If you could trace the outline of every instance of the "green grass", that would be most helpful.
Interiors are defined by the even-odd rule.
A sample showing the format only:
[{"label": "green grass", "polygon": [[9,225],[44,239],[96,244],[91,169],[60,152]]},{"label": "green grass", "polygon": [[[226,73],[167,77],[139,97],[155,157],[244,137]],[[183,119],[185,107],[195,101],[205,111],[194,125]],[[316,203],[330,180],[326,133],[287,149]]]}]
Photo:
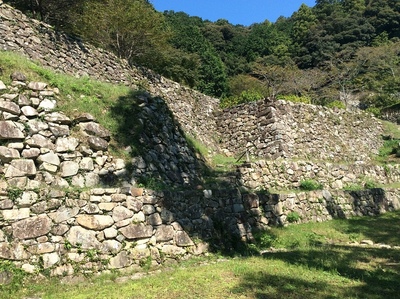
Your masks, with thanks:
[{"label": "green grass", "polygon": [[16,291],[0,291],[0,298],[20,298],[29,297],[46,299],[55,298],[81,299],[85,298],[163,298],[167,299],[186,298],[266,298],[270,299],[287,298],[314,298],[318,299],[351,298],[377,299],[382,298],[397,298],[400,291],[400,249],[383,249],[375,247],[350,246],[349,243],[365,239],[394,246],[400,244],[398,229],[400,225],[400,211],[374,217],[354,218],[346,220],[337,220],[321,223],[310,223],[279,228],[275,228],[256,234],[257,242],[249,247],[256,248],[276,248],[260,255],[223,258],[219,255],[211,255],[207,258],[194,258],[174,266],[165,267],[162,272],[139,279],[120,282],[116,273],[89,278],[82,282],[73,284],[61,284],[59,280],[46,280],[32,284],[27,283]]}]

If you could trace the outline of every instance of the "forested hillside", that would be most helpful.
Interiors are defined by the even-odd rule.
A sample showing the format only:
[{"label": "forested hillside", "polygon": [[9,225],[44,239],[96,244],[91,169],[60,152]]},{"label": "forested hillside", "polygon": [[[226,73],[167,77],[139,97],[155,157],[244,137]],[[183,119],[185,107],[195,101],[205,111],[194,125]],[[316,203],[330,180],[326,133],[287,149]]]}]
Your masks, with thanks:
[{"label": "forested hillside", "polygon": [[220,97],[222,106],[228,106],[269,96],[293,100],[333,106],[355,105],[379,113],[379,109],[400,102],[400,2],[396,0],[317,0],[314,8],[303,5],[289,18],[280,17],[275,23],[267,21],[249,26],[233,25],[222,19],[212,22],[180,12],[168,11],[161,13],[156,11],[149,0],[40,0],[34,1],[9,0],[5,1],[29,15],[45,21],[59,29],[78,36],[99,46],[113,51],[133,64],[149,67],[165,76],[210,95]]}]

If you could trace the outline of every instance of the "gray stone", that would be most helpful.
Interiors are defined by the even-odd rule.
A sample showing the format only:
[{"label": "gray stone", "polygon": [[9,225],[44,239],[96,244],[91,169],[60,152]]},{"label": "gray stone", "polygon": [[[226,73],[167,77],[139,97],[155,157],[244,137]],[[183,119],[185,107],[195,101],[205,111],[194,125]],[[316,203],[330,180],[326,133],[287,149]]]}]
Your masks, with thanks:
[{"label": "gray stone", "polygon": [[163,247],[162,245],[161,252],[164,254],[168,256],[175,256],[175,257],[180,255],[184,255],[186,252],[186,250],[180,247],[179,247],[172,245],[164,245]]},{"label": "gray stone", "polygon": [[61,113],[57,112],[53,112],[46,115],[45,116],[45,121],[52,123],[64,125],[71,125],[72,121],[65,115]]},{"label": "gray stone", "polygon": [[115,222],[116,222],[131,218],[132,217],[134,213],[130,210],[122,206],[118,206],[114,208],[112,212],[112,217]]},{"label": "gray stone", "polygon": [[140,223],[145,221],[145,214],[141,211],[139,211],[139,212],[133,215],[132,220],[133,223]]},{"label": "gray stone", "polygon": [[56,102],[55,100],[45,99],[39,104],[39,105],[38,109],[46,111],[50,111],[55,109],[56,107]]},{"label": "gray stone", "polygon": [[5,163],[9,163],[11,160],[20,158],[20,154],[18,150],[10,148],[4,146],[0,146],[0,158],[1,162]]},{"label": "gray stone", "polygon": [[48,129],[49,128],[48,124],[44,122],[37,119],[30,119],[27,124],[28,124],[29,130],[29,134],[31,134],[31,135],[39,133],[40,131],[44,131]]},{"label": "gray stone", "polygon": [[60,137],[69,136],[70,134],[70,129],[68,125],[62,125],[51,123],[49,124],[49,128],[52,134],[56,137]]},{"label": "gray stone", "polygon": [[79,165],[77,162],[71,161],[65,161],[60,164],[60,173],[61,177],[68,177],[73,176],[77,174],[79,170]]},{"label": "gray stone", "polygon": [[14,243],[12,244],[4,242],[0,244],[0,258],[7,260],[26,260],[29,258],[29,254],[26,251],[24,247],[21,243]]},{"label": "gray stone", "polygon": [[19,220],[27,218],[30,216],[30,209],[28,208],[23,208],[19,209],[5,210],[2,211],[3,217],[3,219],[7,221],[10,220]]},{"label": "gray stone", "polygon": [[91,114],[87,113],[84,113],[80,115],[76,118],[74,120],[75,123],[84,122],[91,122],[95,120],[95,119]]},{"label": "gray stone", "polygon": [[56,223],[61,223],[66,221],[74,217],[78,214],[80,210],[79,207],[69,208],[65,207],[61,207],[56,211],[58,212],[53,212],[48,214],[51,219]]},{"label": "gray stone", "polygon": [[56,141],[55,146],[56,152],[74,152],[79,144],[79,142],[76,138],[72,137],[67,137],[63,138],[58,138]]},{"label": "gray stone", "polygon": [[13,160],[9,166],[7,168],[5,172],[5,177],[7,178],[32,176],[36,175],[36,167],[33,161],[34,160],[26,159],[20,159],[18,160]]},{"label": "gray stone", "polygon": [[24,133],[22,131],[19,126],[15,122],[11,121],[0,121],[0,139],[7,139],[11,140],[16,139],[24,139],[25,137]]},{"label": "gray stone", "polygon": [[59,257],[58,253],[54,252],[52,253],[43,254],[42,258],[43,260],[43,268],[46,269],[47,269],[53,266],[59,262],[60,261],[60,257]]},{"label": "gray stone", "polygon": [[127,267],[132,263],[131,259],[126,251],[123,251],[119,253],[114,257],[110,258],[109,263],[109,268],[112,269],[118,269]]},{"label": "gray stone", "polygon": [[0,80],[0,90],[6,90],[7,89],[6,85],[3,83],[4,82]]},{"label": "gray stone", "polygon": [[21,108],[21,112],[27,117],[34,117],[38,115],[39,114],[37,110],[34,108],[30,106],[25,106]]},{"label": "gray stone", "polygon": [[128,239],[137,239],[148,238],[152,236],[153,232],[153,227],[149,225],[139,224],[131,224],[128,226],[126,226],[119,229],[119,230],[122,234],[122,235]]},{"label": "gray stone", "polygon": [[184,231],[178,231],[175,235],[175,241],[176,245],[181,247],[192,246],[194,245],[193,241],[190,238],[188,234]]},{"label": "gray stone", "polygon": [[114,254],[119,253],[122,248],[122,244],[119,242],[115,240],[106,240],[102,242],[102,244],[101,251],[104,253],[109,253]]},{"label": "gray stone", "polygon": [[39,82],[29,82],[27,87],[32,90],[37,91],[39,91],[43,90],[47,87],[47,83]]},{"label": "gray stone", "polygon": [[87,140],[90,147],[92,149],[96,151],[106,151],[108,148],[108,142],[105,140],[99,137],[94,136],[90,136]]},{"label": "gray stone", "polygon": [[155,213],[148,216],[148,223],[153,226],[157,226],[162,224],[163,222],[159,213]]},{"label": "gray stone", "polygon": [[23,73],[16,71],[14,71],[10,76],[10,77],[12,81],[17,81],[24,82],[28,79],[26,77]]},{"label": "gray stone", "polygon": [[174,237],[175,232],[172,226],[170,225],[162,225],[158,227],[157,227],[155,235],[157,242],[167,242],[173,239]]},{"label": "gray stone", "polygon": [[18,115],[22,112],[21,111],[19,107],[16,103],[10,101],[6,101],[0,100],[0,111],[8,112],[9,113],[14,115]]},{"label": "gray stone", "polygon": [[98,231],[102,230],[111,226],[114,224],[114,220],[111,216],[101,215],[80,215],[76,217],[76,219],[78,224],[85,228]]},{"label": "gray stone", "polygon": [[57,167],[60,166],[60,161],[59,156],[52,151],[49,151],[48,153],[40,155],[37,160],[40,163],[44,163],[44,162],[49,164],[57,166]]},{"label": "gray stone", "polygon": [[79,168],[82,170],[88,171],[92,171],[94,168],[94,163],[92,158],[88,157],[84,157],[79,163]]},{"label": "gray stone", "polygon": [[91,230],[88,230],[80,226],[72,226],[66,236],[68,242],[75,246],[79,245],[81,248],[86,249],[100,249],[101,247],[101,243],[97,240],[96,236],[96,232]]},{"label": "gray stone", "polygon": [[31,136],[31,138],[27,138],[25,141],[28,146],[36,148],[46,148],[52,150],[54,150],[54,144],[47,138],[39,134],[34,134],[36,135]]},{"label": "gray stone", "polygon": [[47,216],[37,216],[21,220],[12,224],[13,232],[13,237],[24,240],[25,239],[31,239],[48,234],[51,229],[52,223],[51,219]]},{"label": "gray stone", "polygon": [[109,140],[111,135],[110,136],[110,132],[97,123],[93,122],[85,122],[83,123],[79,123],[79,127],[86,133],[89,135],[102,138],[102,139]]},{"label": "gray stone", "polygon": [[24,149],[22,152],[22,157],[26,158],[27,159],[36,159],[40,154],[40,149],[36,148],[32,148],[28,149]]}]

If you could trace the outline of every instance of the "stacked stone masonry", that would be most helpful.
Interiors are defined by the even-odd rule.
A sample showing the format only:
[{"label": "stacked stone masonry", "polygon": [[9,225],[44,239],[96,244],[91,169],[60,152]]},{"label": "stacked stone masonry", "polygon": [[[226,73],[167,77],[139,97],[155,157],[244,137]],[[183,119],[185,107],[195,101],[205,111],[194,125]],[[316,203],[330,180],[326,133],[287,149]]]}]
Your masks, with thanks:
[{"label": "stacked stone masonry", "polygon": [[[30,19],[0,1],[0,46],[2,50],[18,52],[46,67],[79,77],[86,76],[115,84],[124,84],[135,88],[144,86],[149,94],[142,94],[143,108],[140,117],[149,129],[140,136],[140,141],[148,150],[147,156],[134,158],[133,173],[128,172],[122,159],[115,159],[107,152],[111,134],[88,113],[73,119],[56,110],[58,90],[42,82],[30,82],[21,74],[14,72],[12,85],[6,87],[0,80],[0,138],[2,142],[0,149],[0,258],[13,261],[27,272],[48,271],[53,275],[68,275],[114,269],[139,267],[148,261],[157,264],[167,260],[205,252],[220,234],[220,229],[243,241],[252,240],[252,230],[270,225],[287,225],[294,213],[299,216],[296,222],[317,221],[357,215],[373,215],[400,208],[398,191],[394,189],[374,189],[363,191],[341,191],[342,187],[354,184],[362,185],[368,178],[378,183],[399,182],[398,165],[383,167],[369,164],[370,154],[376,154],[381,144],[382,124],[374,118],[361,112],[348,112],[309,105],[262,101],[223,111],[218,111],[218,100],[205,96],[144,69],[137,69],[107,52],[55,31],[48,25]],[[212,149],[222,151],[229,155],[238,155],[247,152],[261,161],[243,165],[237,171],[238,188],[215,190],[167,191],[150,191],[135,187],[134,176],[150,173],[169,185],[190,185],[198,180],[199,160],[186,144],[184,133],[194,136]],[[265,189],[295,188],[305,179],[313,179],[323,184],[326,190],[286,194],[268,194]],[[243,185],[254,191],[242,193]],[[163,135],[153,135],[161,126]],[[169,110],[173,113],[175,120],[169,116]]]}]

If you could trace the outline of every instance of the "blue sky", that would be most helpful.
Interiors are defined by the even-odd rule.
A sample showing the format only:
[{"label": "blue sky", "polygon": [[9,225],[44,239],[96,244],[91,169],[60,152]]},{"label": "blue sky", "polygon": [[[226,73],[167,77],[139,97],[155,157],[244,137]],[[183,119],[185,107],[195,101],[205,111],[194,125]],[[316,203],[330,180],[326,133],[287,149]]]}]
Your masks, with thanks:
[{"label": "blue sky", "polygon": [[266,20],[273,22],[280,16],[290,17],[303,3],[311,7],[315,5],[315,0],[150,0],[155,8],[157,10],[162,12],[166,10],[173,10],[176,12],[183,11],[192,16],[198,16],[205,20],[215,21],[219,19],[226,19],[234,25],[238,24],[247,26],[256,23],[260,23]]}]

